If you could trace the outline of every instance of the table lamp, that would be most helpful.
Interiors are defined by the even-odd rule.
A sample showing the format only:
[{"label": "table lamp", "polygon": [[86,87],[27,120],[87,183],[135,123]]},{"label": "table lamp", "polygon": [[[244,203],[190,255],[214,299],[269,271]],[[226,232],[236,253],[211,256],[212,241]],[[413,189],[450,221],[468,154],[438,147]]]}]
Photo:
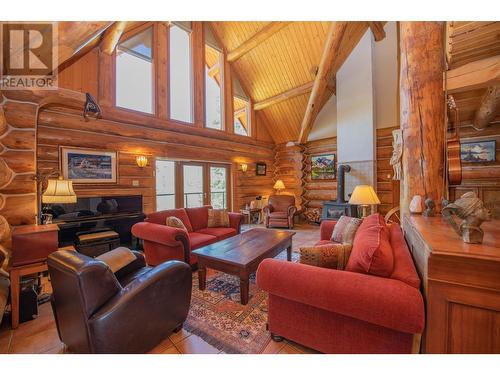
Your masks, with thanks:
[{"label": "table lamp", "polygon": [[72,181],[64,180],[62,176],[57,179],[49,179],[47,187],[43,194],[41,199],[42,203],[50,204],[53,203],[77,203],[77,197],[73,189],[73,185]]},{"label": "table lamp", "polygon": [[377,205],[381,203],[376,193],[371,185],[359,185],[355,187],[355,188],[352,194],[348,203],[353,204],[360,205],[362,208],[362,219],[368,215],[368,207],[371,205]]},{"label": "table lamp", "polygon": [[277,192],[278,196],[279,195],[281,191],[285,189],[285,186],[282,180],[277,180],[274,185],[273,187]]}]

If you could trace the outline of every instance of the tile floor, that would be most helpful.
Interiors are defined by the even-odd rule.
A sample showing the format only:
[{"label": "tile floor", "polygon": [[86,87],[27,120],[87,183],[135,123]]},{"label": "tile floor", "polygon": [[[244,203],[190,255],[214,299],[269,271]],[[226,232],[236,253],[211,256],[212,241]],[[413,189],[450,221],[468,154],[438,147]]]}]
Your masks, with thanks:
[{"label": "tile floor", "polygon": [[[27,353],[38,354],[47,354],[64,353],[64,345],[59,341],[50,303],[45,303],[39,307],[39,315],[37,319],[22,324],[15,330],[11,330],[4,321],[0,330],[0,355],[9,353],[16,354]],[[191,334],[184,329],[167,338],[151,351],[152,354],[216,354],[222,352],[207,343],[198,336]],[[305,224],[295,227],[296,234],[293,240],[293,249],[297,251],[299,247],[312,244],[319,240],[319,227]],[[271,340],[262,353],[269,354],[291,354],[314,353],[313,350],[287,340],[278,343]],[[244,229],[249,229],[246,225]]]}]

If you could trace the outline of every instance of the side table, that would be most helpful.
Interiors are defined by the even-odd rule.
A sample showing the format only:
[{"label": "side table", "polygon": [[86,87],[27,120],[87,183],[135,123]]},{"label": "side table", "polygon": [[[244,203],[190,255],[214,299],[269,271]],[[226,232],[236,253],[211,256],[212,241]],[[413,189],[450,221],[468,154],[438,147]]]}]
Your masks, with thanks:
[{"label": "side table", "polygon": [[48,225],[26,225],[15,228],[12,235],[12,255],[9,261],[8,269],[10,281],[11,315],[11,324],[13,329],[17,328],[19,324],[19,311],[20,281],[21,277],[28,275],[46,271],[48,270],[46,261],[49,254],[58,249],[58,226],[53,223]]},{"label": "side table", "polygon": [[262,209],[260,208],[251,208],[247,209],[242,209],[241,208],[240,213],[244,215],[247,219],[248,224],[251,224],[252,222],[252,218],[256,215],[258,215],[258,224],[262,223]]}]

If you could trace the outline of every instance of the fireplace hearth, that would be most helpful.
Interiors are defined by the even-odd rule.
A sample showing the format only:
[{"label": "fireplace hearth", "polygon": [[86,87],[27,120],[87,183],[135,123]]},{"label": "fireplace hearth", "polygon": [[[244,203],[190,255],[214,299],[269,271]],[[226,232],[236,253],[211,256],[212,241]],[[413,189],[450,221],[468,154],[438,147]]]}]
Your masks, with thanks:
[{"label": "fireplace hearth", "polygon": [[345,199],[345,173],[349,173],[351,169],[350,165],[344,164],[338,166],[337,177],[337,196],[336,200],[334,200],[323,202],[323,207],[321,220],[327,220],[338,219],[342,215],[354,217],[358,216],[358,205],[349,204]]}]

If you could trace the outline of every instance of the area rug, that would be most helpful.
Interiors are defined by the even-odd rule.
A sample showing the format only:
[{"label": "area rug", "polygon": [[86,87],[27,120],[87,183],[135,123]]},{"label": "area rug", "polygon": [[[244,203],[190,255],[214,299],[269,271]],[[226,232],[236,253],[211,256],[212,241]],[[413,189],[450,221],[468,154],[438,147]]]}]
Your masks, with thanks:
[{"label": "area rug", "polygon": [[[250,277],[250,296],[248,304],[244,306],[240,304],[239,278],[216,271],[210,271],[207,275],[206,290],[199,291],[197,271],[193,273],[192,295],[191,306],[184,328],[191,333],[200,337],[208,343],[226,353],[235,353],[254,354],[262,352],[270,340],[270,333],[266,330],[267,316],[267,293],[259,289],[255,282],[255,273]],[[276,257],[285,261],[287,252],[283,252]],[[293,253],[291,261],[297,261],[298,254]]]}]

